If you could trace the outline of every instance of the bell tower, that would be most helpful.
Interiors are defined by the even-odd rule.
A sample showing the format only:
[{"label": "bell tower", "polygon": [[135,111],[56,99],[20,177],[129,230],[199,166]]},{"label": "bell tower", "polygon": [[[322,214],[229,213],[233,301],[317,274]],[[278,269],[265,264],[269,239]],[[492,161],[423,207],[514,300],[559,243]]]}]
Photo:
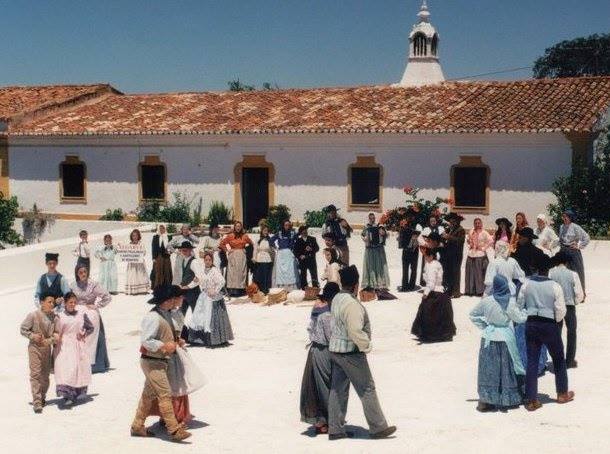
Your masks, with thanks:
[{"label": "bell tower", "polygon": [[436,84],[445,80],[439,61],[439,37],[437,32],[430,22],[430,13],[427,5],[427,1],[423,0],[418,16],[418,22],[414,25],[409,37],[409,54],[406,68],[401,81],[398,85],[403,87]]}]

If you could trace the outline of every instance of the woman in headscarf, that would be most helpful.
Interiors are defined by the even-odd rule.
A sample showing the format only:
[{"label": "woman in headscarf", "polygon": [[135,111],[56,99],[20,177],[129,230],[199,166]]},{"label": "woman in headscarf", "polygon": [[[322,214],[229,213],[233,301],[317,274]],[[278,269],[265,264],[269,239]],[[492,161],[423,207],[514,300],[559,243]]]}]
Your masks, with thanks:
[{"label": "woman in headscarf", "polygon": [[554,255],[559,244],[559,238],[552,228],[548,224],[546,215],[541,213],[537,217],[537,225],[533,233],[539,238],[535,240],[534,239],[533,244],[542,250],[546,254],[551,257]]},{"label": "woman in headscarf", "polygon": [[160,224],[157,231],[152,240],[152,254],[153,264],[150,278],[153,288],[163,285],[171,285],[173,279],[171,262],[170,245],[172,238],[167,232],[166,225]]},{"label": "woman in headscarf", "polygon": [[294,290],[299,287],[300,279],[298,268],[298,263],[293,251],[297,235],[293,229],[292,224],[289,220],[285,220],[279,232],[271,238],[270,243],[276,252],[273,274],[273,286],[283,288],[288,291]]},{"label": "woman in headscarf", "polygon": [[253,247],[253,242],[245,232],[241,221],[236,221],[233,227],[233,231],[224,237],[219,244],[219,248],[227,254],[227,265],[226,282],[227,290],[230,296],[237,297],[245,295],[245,289],[247,285],[248,277],[248,265],[247,260],[246,247]]},{"label": "woman in headscarf", "polygon": [[517,292],[517,287],[521,285],[525,278],[525,274],[515,259],[510,257],[509,244],[504,241],[497,241],[495,245],[495,258],[489,264],[487,268],[484,281],[485,289],[484,295],[491,295],[493,288],[493,282],[496,275],[502,275],[507,279],[512,295],[516,296]]},{"label": "woman in headscarf", "polygon": [[510,240],[510,248],[511,252],[515,251],[519,242],[519,238],[522,230],[529,226],[526,216],[523,212],[518,212],[515,216],[515,230]]},{"label": "woman in headscarf", "polygon": [[590,236],[582,227],[575,223],[576,215],[573,210],[566,210],[562,216],[563,223],[560,227],[559,236],[561,250],[569,256],[568,269],[575,271],[578,275],[581,282],[581,285],[586,297],[585,279],[584,264],[581,250],[585,248],[590,242]]},{"label": "woman in headscarf", "polygon": [[465,274],[465,295],[470,296],[482,296],[485,289],[484,279],[489,260],[487,256],[487,250],[493,245],[493,239],[489,233],[484,230],[481,218],[475,218],[473,227],[470,231],[467,238],[468,247]]},{"label": "woman in headscarf", "polygon": [[424,248],[422,252],[425,262],[424,275],[425,286],[423,290],[423,296],[415,319],[412,326],[411,333],[419,338],[422,343],[451,341],[456,332],[456,328],[453,319],[453,311],[449,292],[444,290],[443,281],[443,268],[437,259],[435,252],[428,248]]},{"label": "woman in headscarf", "polygon": [[77,281],[73,284],[71,288],[77,299],[77,304],[86,307],[85,313],[93,326],[93,332],[86,338],[86,342],[88,354],[93,373],[97,373],[106,372],[110,366],[107,349],[106,342],[104,325],[99,310],[109,304],[112,298],[108,292],[96,282],[89,278],[89,270],[84,264],[76,269],[77,277]]},{"label": "woman in headscarf", "polygon": [[519,353],[512,323],[524,323],[527,318],[526,312],[521,310],[517,307],[515,298],[511,293],[508,280],[498,273],[493,280],[493,290],[490,296],[483,297],[479,303],[470,313],[470,318],[473,323],[482,330],[482,336],[479,353],[478,374],[478,387],[479,401],[477,410],[482,412],[518,406],[523,400],[522,387],[525,371]]},{"label": "woman in headscarf", "polygon": [[316,434],[328,434],[328,404],[331,382],[331,362],[328,347],[332,331],[332,319],[331,308],[332,300],[340,291],[339,285],[335,283],[328,283],[317,301],[312,310],[308,330],[310,347],[302,379],[300,404],[301,420],[314,425]]}]

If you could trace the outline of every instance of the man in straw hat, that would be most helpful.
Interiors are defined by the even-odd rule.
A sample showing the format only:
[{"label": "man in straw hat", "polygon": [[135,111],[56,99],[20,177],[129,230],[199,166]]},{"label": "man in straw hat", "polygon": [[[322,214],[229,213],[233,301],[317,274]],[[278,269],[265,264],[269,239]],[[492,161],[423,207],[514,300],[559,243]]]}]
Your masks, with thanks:
[{"label": "man in straw hat", "polygon": [[364,413],[369,426],[370,438],[375,439],[387,438],[396,431],[396,427],[388,425],[381,409],[366,354],[372,350],[370,321],[366,309],[356,298],[359,285],[359,274],[357,268],[352,265],[339,270],[342,288],[341,292],[333,298],[331,309],[335,322],[329,345],[332,369],[331,387],[328,406],[329,420],[329,440],[335,440],[352,436],[344,429],[350,382],[353,385],[362,402]]},{"label": "man in straw hat", "polygon": [[176,420],[172,403],[172,395],[168,375],[169,358],[174,355],[178,345],[171,313],[177,294],[176,286],[164,285],[154,289],[154,297],[147,302],[154,305],[153,309],[144,317],[141,327],[141,355],[140,364],[145,377],[145,384],[131,428],[131,435],[135,437],[149,437],[155,435],[145,427],[145,420],[150,414],[156,401],[160,413],[172,441],[181,441],[191,436]]}]

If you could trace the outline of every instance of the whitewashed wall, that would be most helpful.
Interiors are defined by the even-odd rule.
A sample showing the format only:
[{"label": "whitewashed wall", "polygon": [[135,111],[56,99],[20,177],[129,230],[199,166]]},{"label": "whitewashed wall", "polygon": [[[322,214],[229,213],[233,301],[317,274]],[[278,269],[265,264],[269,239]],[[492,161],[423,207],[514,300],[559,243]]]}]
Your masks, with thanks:
[{"label": "whitewashed wall", "polygon": [[[404,204],[403,186],[407,184],[423,188],[422,195],[429,197],[449,197],[450,166],[459,163],[459,155],[481,155],[483,162],[490,166],[490,221],[501,215],[513,216],[516,211],[524,211],[533,218],[553,200],[550,189],[556,177],[569,173],[571,164],[570,142],[561,134],[381,135],[360,134],[356,135],[198,136],[166,136],[105,138],[13,139],[9,145],[11,194],[18,196],[21,205],[26,208],[36,203],[43,210],[58,213],[102,213],[108,208],[121,208],[126,211],[134,210],[138,202],[137,165],[148,154],[158,154],[167,165],[169,194],[182,191],[194,197],[203,197],[204,211],[213,200],[222,200],[232,206],[234,168],[244,155],[262,154],[276,167],[276,202],[288,205],[297,219],[301,219],[305,210],[319,208],[332,202],[341,208],[343,215],[352,222],[361,224],[367,213],[347,211],[347,167],[360,155],[374,155],[384,169],[384,210]],[[86,205],[61,204],[59,200],[58,167],[66,155],[77,155],[87,164],[88,200]]]}]

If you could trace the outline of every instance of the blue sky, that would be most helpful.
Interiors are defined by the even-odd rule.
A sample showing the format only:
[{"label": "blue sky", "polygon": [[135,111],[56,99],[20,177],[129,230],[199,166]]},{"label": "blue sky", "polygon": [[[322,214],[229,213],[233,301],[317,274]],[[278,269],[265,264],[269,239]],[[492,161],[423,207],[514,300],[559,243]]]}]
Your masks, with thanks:
[{"label": "blue sky", "polygon": [[[228,80],[239,77],[242,81],[259,85],[266,80],[287,87],[342,86],[391,83],[399,80],[404,69],[408,34],[419,10],[420,0],[218,0],[214,1],[140,0],[71,1],[63,0],[0,0],[0,85],[60,83],[109,82],[124,92],[224,90]],[[501,69],[528,66],[549,46],[561,40],[596,33],[610,32],[610,0],[429,0],[432,22],[440,33],[442,65],[447,78],[457,78]],[[529,78],[532,71],[527,70],[489,78]]]}]

